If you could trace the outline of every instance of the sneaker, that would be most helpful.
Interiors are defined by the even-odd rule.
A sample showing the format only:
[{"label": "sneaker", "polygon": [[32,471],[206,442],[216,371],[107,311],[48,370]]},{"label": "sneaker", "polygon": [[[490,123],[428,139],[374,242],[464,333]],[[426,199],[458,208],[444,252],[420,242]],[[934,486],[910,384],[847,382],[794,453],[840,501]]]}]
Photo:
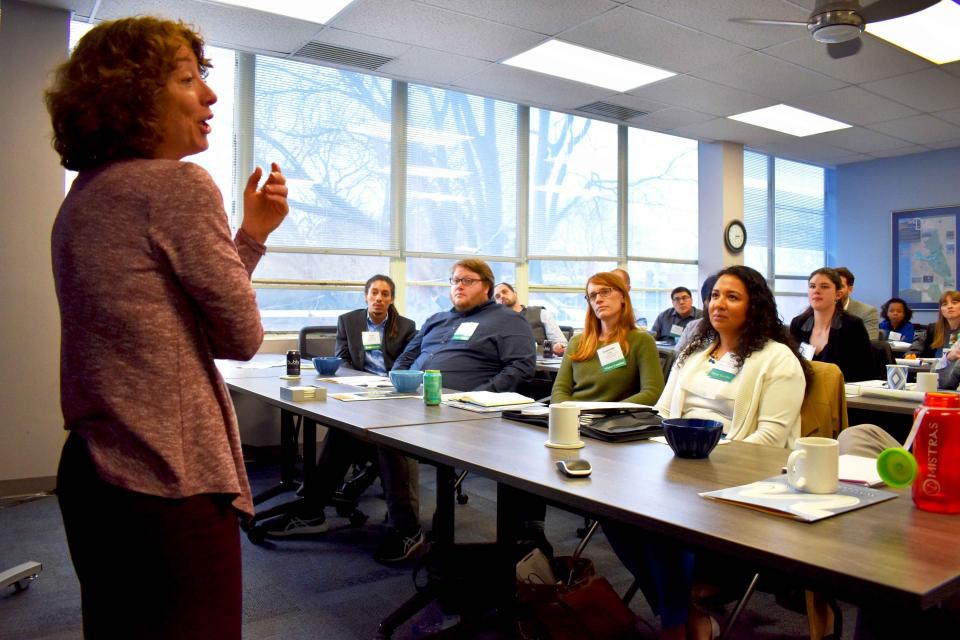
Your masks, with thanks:
[{"label": "sneaker", "polygon": [[412,535],[405,535],[395,529],[391,529],[386,538],[380,545],[374,554],[374,560],[383,563],[398,563],[407,559],[423,546],[424,540],[422,528],[418,528]]},{"label": "sneaker", "polygon": [[321,512],[317,517],[302,517],[291,514],[277,516],[266,521],[261,525],[266,536],[270,537],[279,538],[302,536],[308,536],[323,533],[328,530],[328,525],[325,521],[325,515]]}]

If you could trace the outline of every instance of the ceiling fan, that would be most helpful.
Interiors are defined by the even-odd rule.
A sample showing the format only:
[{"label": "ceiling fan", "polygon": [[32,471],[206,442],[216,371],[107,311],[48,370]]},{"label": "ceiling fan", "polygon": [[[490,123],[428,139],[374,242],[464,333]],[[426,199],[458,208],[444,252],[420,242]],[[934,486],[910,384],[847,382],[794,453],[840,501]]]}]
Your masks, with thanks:
[{"label": "ceiling fan", "polygon": [[807,21],[731,18],[732,22],[761,25],[806,26],[815,40],[826,44],[828,55],[833,58],[843,58],[857,53],[861,47],[860,36],[867,24],[900,17],[920,11],[935,4],[940,0],[877,0],[864,7],[859,0],[816,0],[816,4]]}]

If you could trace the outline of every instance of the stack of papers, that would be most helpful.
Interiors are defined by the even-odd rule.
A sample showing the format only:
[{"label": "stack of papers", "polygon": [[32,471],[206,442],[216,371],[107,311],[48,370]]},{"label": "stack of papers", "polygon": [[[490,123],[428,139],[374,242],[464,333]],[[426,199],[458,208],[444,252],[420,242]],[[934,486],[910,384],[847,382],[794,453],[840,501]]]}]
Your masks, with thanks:
[{"label": "stack of papers", "polygon": [[924,392],[915,391],[915,383],[908,383],[905,390],[888,389],[886,382],[878,380],[864,381],[854,383],[847,383],[845,386],[845,392],[848,397],[862,396],[886,398],[890,399],[908,401],[922,402],[925,396]]},{"label": "stack of papers", "polygon": [[515,392],[497,392],[475,391],[469,392],[446,394],[442,395],[443,404],[453,407],[481,413],[489,413],[540,406],[531,398]]},{"label": "stack of papers", "polygon": [[356,376],[326,377],[316,378],[320,381],[367,388],[390,388],[393,386],[388,377],[380,376],[365,375],[363,376]]},{"label": "stack of papers", "polygon": [[837,492],[833,494],[816,494],[800,492],[789,486],[786,476],[782,475],[749,484],[716,491],[700,493],[701,497],[743,506],[775,515],[791,518],[806,522],[812,522],[898,497],[895,493],[865,487],[847,483],[841,483]]}]

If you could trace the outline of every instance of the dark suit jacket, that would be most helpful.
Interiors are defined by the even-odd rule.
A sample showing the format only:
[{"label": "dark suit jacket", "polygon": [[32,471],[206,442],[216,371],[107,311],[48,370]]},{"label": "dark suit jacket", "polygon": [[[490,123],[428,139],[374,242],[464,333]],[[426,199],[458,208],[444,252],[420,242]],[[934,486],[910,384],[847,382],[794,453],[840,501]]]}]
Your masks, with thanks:
[{"label": "dark suit jacket", "polygon": [[[361,333],[367,330],[367,309],[358,309],[341,315],[338,319],[336,342],[336,355],[343,358],[350,367],[358,371],[364,371],[364,351]],[[382,344],[386,371],[390,371],[397,356],[402,353],[408,343],[416,334],[416,327],[413,320],[400,316],[398,320],[398,336],[391,337],[385,329]]]},{"label": "dark suit jacket", "polygon": [[[817,361],[835,363],[841,370],[847,383],[875,378],[872,350],[867,332],[861,319],[845,312],[840,312],[834,316],[833,323],[829,333],[828,343],[822,351],[813,358]],[[797,342],[809,342],[812,331],[813,317],[802,314],[791,320],[790,333]]]}]

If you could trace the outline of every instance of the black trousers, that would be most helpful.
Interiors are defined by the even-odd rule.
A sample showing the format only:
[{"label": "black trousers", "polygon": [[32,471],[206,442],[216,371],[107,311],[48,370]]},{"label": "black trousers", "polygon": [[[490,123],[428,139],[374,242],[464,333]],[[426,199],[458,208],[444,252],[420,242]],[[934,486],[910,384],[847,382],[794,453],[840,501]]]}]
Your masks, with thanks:
[{"label": "black trousers", "polygon": [[163,498],[120,489],[101,480],[90,458],[83,438],[71,433],[63,449],[58,472],[57,492],[70,552],[81,587],[84,638],[91,640],[106,638],[157,639],[241,639],[242,589],[238,517],[230,505],[230,495],[206,494],[180,499]]}]

